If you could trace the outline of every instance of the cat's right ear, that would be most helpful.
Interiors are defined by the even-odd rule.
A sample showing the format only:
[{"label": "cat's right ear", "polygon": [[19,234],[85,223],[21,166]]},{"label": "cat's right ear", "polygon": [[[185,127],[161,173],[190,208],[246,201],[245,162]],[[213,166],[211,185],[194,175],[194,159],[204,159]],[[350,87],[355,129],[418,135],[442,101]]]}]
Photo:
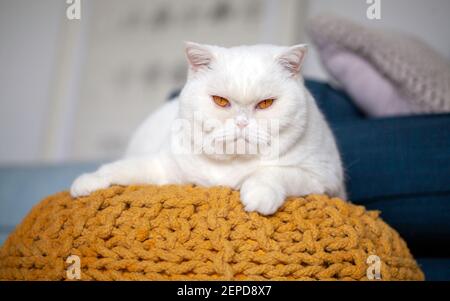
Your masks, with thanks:
[{"label": "cat's right ear", "polygon": [[300,72],[304,59],[307,53],[308,48],[306,44],[300,44],[288,48],[282,55],[278,57],[278,61],[286,70],[290,72],[292,76],[297,76]]},{"label": "cat's right ear", "polygon": [[202,45],[197,43],[186,41],[185,44],[185,53],[190,67],[193,71],[197,71],[203,68],[208,68],[213,58],[213,55],[207,45]]}]

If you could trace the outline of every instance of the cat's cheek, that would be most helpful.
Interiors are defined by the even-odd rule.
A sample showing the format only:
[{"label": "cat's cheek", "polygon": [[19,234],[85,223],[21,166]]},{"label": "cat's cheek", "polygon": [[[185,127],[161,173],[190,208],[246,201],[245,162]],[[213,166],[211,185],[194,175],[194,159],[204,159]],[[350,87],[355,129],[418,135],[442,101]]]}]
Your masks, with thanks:
[{"label": "cat's cheek", "polygon": [[285,196],[283,192],[278,190],[275,188],[265,185],[259,185],[251,181],[246,181],[242,186],[240,192],[240,197],[245,210],[249,212],[255,211],[260,213],[264,215],[270,215],[275,213],[281,206],[284,202]]}]

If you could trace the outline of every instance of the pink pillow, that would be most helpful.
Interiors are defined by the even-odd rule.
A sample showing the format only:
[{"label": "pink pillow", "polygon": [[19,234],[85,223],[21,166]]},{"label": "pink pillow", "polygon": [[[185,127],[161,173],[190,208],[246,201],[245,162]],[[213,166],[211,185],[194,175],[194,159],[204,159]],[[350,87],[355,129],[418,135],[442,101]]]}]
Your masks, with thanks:
[{"label": "pink pillow", "polygon": [[428,113],[443,113],[450,112],[450,66],[448,61],[423,42],[408,35],[390,31],[381,31],[365,27],[335,16],[319,16],[312,19],[308,24],[308,32],[319,52],[323,64],[330,73],[344,88],[352,97],[361,110],[372,116],[386,116]]},{"label": "pink pillow", "polygon": [[325,55],[324,51],[321,54],[322,61],[330,75],[339,80],[340,84],[352,98],[357,106],[368,115],[376,117],[412,114],[418,109],[414,103],[412,103],[400,95],[390,81],[385,78],[379,73],[365,60],[359,56],[350,52],[342,51],[335,51],[330,55]]}]

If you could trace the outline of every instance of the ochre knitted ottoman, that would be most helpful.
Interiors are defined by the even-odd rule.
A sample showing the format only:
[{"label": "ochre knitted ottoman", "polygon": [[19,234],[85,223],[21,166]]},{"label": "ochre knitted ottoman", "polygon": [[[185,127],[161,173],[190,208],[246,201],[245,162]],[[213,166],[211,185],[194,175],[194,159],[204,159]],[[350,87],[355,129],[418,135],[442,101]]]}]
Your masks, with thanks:
[{"label": "ochre knitted ottoman", "polygon": [[405,243],[398,234],[378,217],[378,212],[365,210],[362,206],[353,205],[336,198],[331,198],[321,195],[313,195],[303,198],[290,198],[275,215],[268,217],[244,211],[239,199],[239,193],[223,187],[208,188],[170,185],[166,186],[142,186],[114,187],[96,192],[89,196],[74,201],[66,191],[49,197],[35,207],[10,236],[0,250],[0,279],[13,280],[67,280],[67,269],[74,267],[65,261],[71,254],[79,257],[81,280],[140,280],[191,279],[214,280],[220,279],[277,280],[365,280],[368,267],[367,258],[375,254],[381,261],[381,280],[422,280],[424,276],[411,255]]}]

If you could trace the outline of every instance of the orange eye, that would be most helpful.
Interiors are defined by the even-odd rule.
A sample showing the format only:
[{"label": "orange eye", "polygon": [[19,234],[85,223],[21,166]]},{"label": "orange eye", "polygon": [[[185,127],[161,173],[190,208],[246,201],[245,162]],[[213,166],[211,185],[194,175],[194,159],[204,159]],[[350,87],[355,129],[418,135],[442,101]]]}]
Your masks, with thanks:
[{"label": "orange eye", "polygon": [[226,108],[224,107],[228,107],[230,106],[230,102],[226,99],[222,97],[218,96],[212,96],[213,100],[215,103],[216,104],[221,107]]},{"label": "orange eye", "polygon": [[256,106],[256,108],[261,109],[266,109],[268,108],[273,104],[274,100],[275,99],[265,99],[267,100],[260,101]]}]

